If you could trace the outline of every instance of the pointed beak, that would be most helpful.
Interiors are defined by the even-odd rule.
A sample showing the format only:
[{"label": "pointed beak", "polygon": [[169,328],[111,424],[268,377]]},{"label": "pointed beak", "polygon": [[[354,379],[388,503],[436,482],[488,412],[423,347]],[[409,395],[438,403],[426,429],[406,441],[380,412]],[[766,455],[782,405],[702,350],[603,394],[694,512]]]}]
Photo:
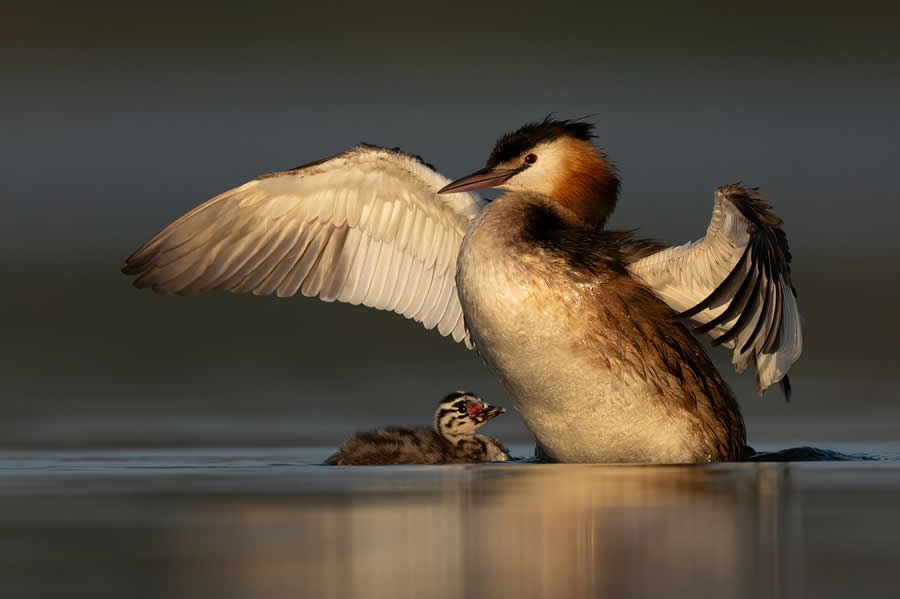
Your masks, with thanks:
[{"label": "pointed beak", "polygon": [[494,406],[488,405],[479,415],[481,422],[486,422],[506,412],[505,408]]},{"label": "pointed beak", "polygon": [[456,193],[491,187],[495,187],[502,184],[515,175],[522,171],[525,167],[511,169],[485,168],[458,179],[450,183],[438,191],[439,194],[450,193]]}]

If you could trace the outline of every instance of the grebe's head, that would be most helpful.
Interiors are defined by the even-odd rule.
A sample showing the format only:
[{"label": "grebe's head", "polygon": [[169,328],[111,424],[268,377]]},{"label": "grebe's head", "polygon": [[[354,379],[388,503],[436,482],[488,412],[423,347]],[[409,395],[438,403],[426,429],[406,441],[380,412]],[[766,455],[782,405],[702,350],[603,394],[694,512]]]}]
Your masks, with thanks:
[{"label": "grebe's head", "polygon": [[601,227],[613,210],[617,201],[620,182],[606,156],[591,144],[594,125],[578,120],[553,120],[548,118],[539,123],[529,123],[498,140],[484,168],[445,186],[439,193],[459,192],[492,187],[513,191],[522,191],[542,194],[572,210],[586,225]]},{"label": "grebe's head", "polygon": [[506,409],[487,404],[474,394],[460,391],[449,394],[441,402],[435,415],[435,428],[437,432],[446,437],[471,436],[484,424],[489,420],[504,413]]}]

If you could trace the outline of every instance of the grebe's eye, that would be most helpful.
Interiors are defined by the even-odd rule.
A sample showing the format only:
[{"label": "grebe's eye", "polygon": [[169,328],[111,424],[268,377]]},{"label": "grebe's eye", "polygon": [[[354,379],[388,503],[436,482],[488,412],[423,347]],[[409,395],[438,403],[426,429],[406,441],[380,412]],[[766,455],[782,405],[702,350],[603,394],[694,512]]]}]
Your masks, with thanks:
[{"label": "grebe's eye", "polygon": [[462,414],[466,414],[468,411],[467,405],[465,404],[459,405],[458,412]]},{"label": "grebe's eye", "polygon": [[525,156],[524,160],[526,164],[534,164],[537,160],[537,155],[533,153],[530,153]]}]

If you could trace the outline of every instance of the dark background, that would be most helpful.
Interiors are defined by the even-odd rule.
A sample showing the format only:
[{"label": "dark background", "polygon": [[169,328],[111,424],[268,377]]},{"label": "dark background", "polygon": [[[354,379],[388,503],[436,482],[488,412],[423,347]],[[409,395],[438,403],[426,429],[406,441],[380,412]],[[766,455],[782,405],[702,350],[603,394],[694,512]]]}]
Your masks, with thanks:
[{"label": "dark background", "polygon": [[[301,298],[279,299],[215,294],[178,299],[135,290],[118,271],[127,255],[170,221],[210,197],[266,171],[278,170],[341,151],[360,141],[400,147],[424,156],[452,178],[479,168],[498,135],[553,111],[560,117],[594,116],[600,145],[613,157],[625,182],[621,204],[611,224],[675,243],[699,237],[708,223],[714,187],[740,180],[759,187],[786,221],[805,326],[805,354],[792,371],[795,399],[786,405],[777,390],[756,398],[753,377],[732,375],[725,351],[714,352],[745,408],[751,443],[897,439],[898,299],[897,256],[900,60],[898,9],[865,2],[771,4],[736,9],[703,2],[689,10],[662,1],[623,6],[597,3],[383,3],[319,5],[221,2],[202,7],[182,5],[38,2],[3,8],[0,20],[0,159],[3,187],[0,221],[0,446],[332,443],[355,428],[387,423],[428,423],[437,397],[461,387],[508,406],[500,388],[475,354],[394,314]],[[490,432],[512,440],[528,438],[515,414],[491,423]]]}]

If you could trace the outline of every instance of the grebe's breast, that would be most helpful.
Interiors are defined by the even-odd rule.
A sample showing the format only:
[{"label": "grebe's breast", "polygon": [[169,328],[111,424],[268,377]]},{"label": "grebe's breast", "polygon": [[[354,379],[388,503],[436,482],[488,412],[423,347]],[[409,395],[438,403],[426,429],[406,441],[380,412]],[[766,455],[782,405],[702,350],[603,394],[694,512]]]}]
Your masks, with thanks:
[{"label": "grebe's breast", "polygon": [[457,286],[467,326],[475,346],[501,381],[526,424],[551,456],[564,461],[625,461],[686,462],[727,459],[715,439],[708,439],[706,414],[676,381],[679,376],[666,361],[673,357],[659,343],[672,329],[688,338],[687,352],[695,351],[730,398],[730,394],[689,333],[671,319],[671,312],[624,271],[614,247],[603,248],[601,233],[596,243],[583,243],[557,234],[563,226],[543,197],[508,193],[487,207],[464,238],[458,261]]}]

